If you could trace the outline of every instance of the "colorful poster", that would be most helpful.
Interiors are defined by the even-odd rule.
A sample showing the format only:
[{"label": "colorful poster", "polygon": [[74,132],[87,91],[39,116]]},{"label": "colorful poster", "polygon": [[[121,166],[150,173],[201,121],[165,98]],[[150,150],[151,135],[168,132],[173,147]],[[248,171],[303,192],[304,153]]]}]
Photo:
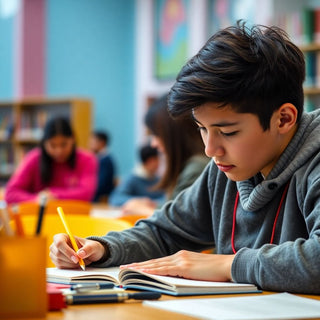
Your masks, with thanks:
[{"label": "colorful poster", "polygon": [[[260,5],[264,9],[266,1],[261,1],[257,4],[257,0],[211,0],[209,10],[209,22],[211,25],[209,28],[210,35],[214,33],[219,30],[235,24],[237,20],[245,20],[249,25],[255,22],[257,15],[257,5]],[[261,3],[265,4],[262,6]]]},{"label": "colorful poster", "polygon": [[156,47],[155,64],[155,76],[159,79],[165,80],[166,79],[174,79],[177,75],[181,68],[185,63],[187,59],[188,29],[187,18],[188,14],[187,10],[188,4],[188,0],[156,0],[155,3],[155,32]]}]

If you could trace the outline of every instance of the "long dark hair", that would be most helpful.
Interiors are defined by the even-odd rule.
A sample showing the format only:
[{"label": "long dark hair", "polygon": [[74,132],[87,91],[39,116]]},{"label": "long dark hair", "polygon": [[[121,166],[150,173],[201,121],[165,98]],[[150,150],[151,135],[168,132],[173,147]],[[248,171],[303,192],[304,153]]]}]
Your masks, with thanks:
[{"label": "long dark hair", "polygon": [[204,146],[196,125],[190,116],[184,117],[174,120],[169,114],[167,108],[167,95],[164,95],[154,102],[150,107],[145,116],[145,123],[152,134],[160,138],[164,145],[166,159],[166,163],[164,173],[159,183],[157,184],[156,189],[163,189],[170,195],[175,187],[178,179],[179,175],[185,166],[187,161],[194,155],[204,155]]},{"label": "long dark hair", "polygon": [[[69,122],[68,119],[61,117],[56,117],[49,120],[46,124],[44,128],[43,136],[40,143],[41,154],[40,161],[40,172],[41,180],[43,184],[47,184],[51,181],[52,177],[52,163],[53,161],[49,154],[46,151],[44,145],[46,141],[58,135],[61,135],[65,137],[74,137],[73,131]],[[71,168],[75,168],[75,162],[76,158],[75,155],[76,145],[74,144],[72,152],[67,162],[67,163]]]}]

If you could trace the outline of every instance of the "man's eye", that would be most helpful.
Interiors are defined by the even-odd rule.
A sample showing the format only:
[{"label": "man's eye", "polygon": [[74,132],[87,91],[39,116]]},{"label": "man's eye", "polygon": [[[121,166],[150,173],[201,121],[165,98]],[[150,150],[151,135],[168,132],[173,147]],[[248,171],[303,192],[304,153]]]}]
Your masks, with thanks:
[{"label": "man's eye", "polygon": [[222,135],[226,136],[230,137],[228,136],[233,136],[237,134],[238,132],[239,131],[235,131],[231,132],[221,132]]}]

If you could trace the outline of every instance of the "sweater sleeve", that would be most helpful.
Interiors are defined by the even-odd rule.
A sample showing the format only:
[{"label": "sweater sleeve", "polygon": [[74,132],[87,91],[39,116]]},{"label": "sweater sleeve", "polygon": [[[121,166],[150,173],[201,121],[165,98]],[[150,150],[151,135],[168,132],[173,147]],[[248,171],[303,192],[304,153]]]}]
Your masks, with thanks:
[{"label": "sweater sleeve", "polygon": [[91,154],[78,151],[77,156],[77,160],[78,182],[77,186],[72,188],[58,187],[52,187],[47,189],[57,198],[60,199],[69,199],[89,201],[93,199],[97,186],[97,176],[98,164],[96,158]]},{"label": "sweater sleeve", "polygon": [[110,249],[110,258],[103,263],[96,266],[103,267],[141,261],[153,258],[161,257],[172,254],[182,249],[196,251],[200,251],[214,247],[211,216],[208,212],[208,192],[205,192],[206,179],[199,178],[193,186],[180,193],[174,201],[169,201],[160,209],[155,212],[150,218],[139,221],[133,228],[119,232],[109,232],[105,237],[90,237],[90,239],[96,240],[102,243]]},{"label": "sweater sleeve", "polygon": [[130,175],[124,179],[114,190],[111,194],[109,198],[109,203],[113,206],[121,206],[129,200],[133,198],[134,196],[134,184],[135,180],[133,175]]},{"label": "sweater sleeve", "polygon": [[5,192],[4,197],[6,202],[10,204],[13,203],[17,203],[25,201],[32,201],[36,199],[38,192],[34,187],[35,181],[39,179],[39,150],[36,149],[29,152],[25,157],[13,175],[8,182],[5,188]]}]

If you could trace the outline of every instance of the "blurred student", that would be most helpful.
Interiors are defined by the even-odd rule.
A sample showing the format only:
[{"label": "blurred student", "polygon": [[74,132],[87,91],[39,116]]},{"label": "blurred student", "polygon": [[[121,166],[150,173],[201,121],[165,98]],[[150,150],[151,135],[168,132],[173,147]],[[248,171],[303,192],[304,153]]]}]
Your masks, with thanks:
[{"label": "blurred student", "polygon": [[[193,120],[189,117],[173,120],[168,112],[167,95],[164,95],[155,101],[150,107],[145,116],[145,123],[152,136],[151,145],[164,155],[165,161],[165,169],[159,183],[154,187],[159,190],[165,190],[167,200],[173,199],[183,190],[191,185],[199,176],[209,161],[209,158],[205,155],[202,140],[197,130],[197,127]],[[141,199],[133,199],[125,204],[122,208],[124,214],[152,215],[155,208]]]},{"label": "blurred student", "polygon": [[45,126],[43,135],[39,148],[35,148],[27,154],[7,184],[5,191],[5,200],[9,203],[17,203],[25,201],[37,201],[44,194],[50,199],[69,199],[89,201],[91,200],[96,189],[97,181],[97,162],[94,156],[90,153],[76,147],[76,143],[74,133],[68,120],[61,117],[56,117],[48,121]]},{"label": "blurred student", "polygon": [[113,206],[121,206],[131,199],[139,199],[144,201],[155,208],[156,208],[158,203],[162,203],[164,200],[164,192],[157,190],[153,190],[153,188],[159,181],[158,171],[160,163],[159,155],[157,149],[149,145],[144,145],[139,150],[140,163],[136,167],[132,173],[124,179],[124,181],[117,186],[110,196],[109,200],[109,204]]},{"label": "blurred student", "polygon": [[115,180],[116,170],[115,166],[114,161],[108,149],[109,143],[109,137],[107,133],[103,131],[96,131],[92,133],[89,142],[89,146],[90,150],[96,154],[98,161],[99,165],[98,174],[98,184],[96,192],[93,199],[94,202],[102,201],[106,201],[115,186]]}]

